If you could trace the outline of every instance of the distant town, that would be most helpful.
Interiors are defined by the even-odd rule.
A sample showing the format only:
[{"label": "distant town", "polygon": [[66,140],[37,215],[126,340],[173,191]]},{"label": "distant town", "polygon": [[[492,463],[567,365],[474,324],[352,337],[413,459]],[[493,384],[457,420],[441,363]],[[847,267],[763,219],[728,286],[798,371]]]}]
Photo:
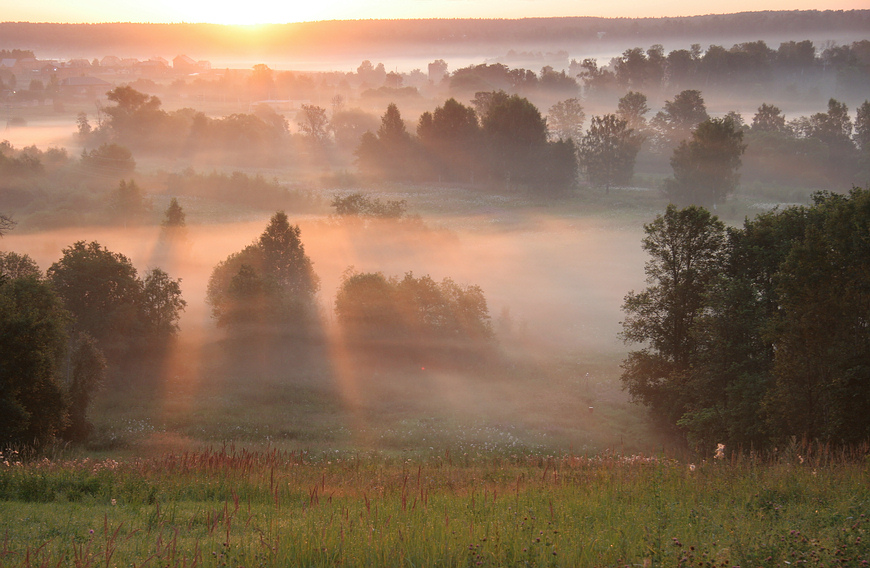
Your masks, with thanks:
[{"label": "distant town", "polygon": [[204,60],[196,60],[184,54],[177,55],[171,62],[159,55],[143,61],[135,58],[121,58],[114,55],[109,55],[91,60],[78,58],[62,61],[50,59],[39,59],[30,51],[15,50],[9,51],[3,50],[0,62],[0,78],[3,88],[2,93],[4,101],[32,106],[53,104],[56,98],[64,100],[84,100],[102,96],[117,81],[130,82],[140,78],[151,80],[164,80],[177,76],[186,76],[211,70],[211,62]]}]

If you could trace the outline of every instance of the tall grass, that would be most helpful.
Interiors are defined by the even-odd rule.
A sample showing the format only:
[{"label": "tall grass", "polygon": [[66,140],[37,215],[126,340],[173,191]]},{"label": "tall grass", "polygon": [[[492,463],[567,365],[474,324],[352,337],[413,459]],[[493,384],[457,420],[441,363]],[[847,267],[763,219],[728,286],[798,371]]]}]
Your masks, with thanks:
[{"label": "tall grass", "polygon": [[769,458],[745,457],[688,464],[669,458],[604,454],[596,457],[527,455],[482,458],[448,453],[412,459],[376,454],[365,455],[223,449],[127,461],[56,460],[0,465],[0,566],[747,566],[783,566],[787,563],[817,566],[867,566],[870,548],[866,543],[870,505],[870,468],[865,447],[856,457],[796,444],[791,450]]}]

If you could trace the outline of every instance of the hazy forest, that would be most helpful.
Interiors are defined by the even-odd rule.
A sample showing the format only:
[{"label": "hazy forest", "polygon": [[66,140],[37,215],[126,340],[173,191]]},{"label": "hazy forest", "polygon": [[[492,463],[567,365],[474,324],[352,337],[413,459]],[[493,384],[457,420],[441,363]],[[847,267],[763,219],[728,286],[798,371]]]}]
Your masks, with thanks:
[{"label": "hazy forest", "polygon": [[766,12],[685,18],[319,22],[262,28],[257,35],[202,25],[0,23],[0,93],[5,125],[0,142],[0,535],[0,566],[275,566],[300,565],[684,566],[867,565],[870,468],[870,10],[846,12]]}]

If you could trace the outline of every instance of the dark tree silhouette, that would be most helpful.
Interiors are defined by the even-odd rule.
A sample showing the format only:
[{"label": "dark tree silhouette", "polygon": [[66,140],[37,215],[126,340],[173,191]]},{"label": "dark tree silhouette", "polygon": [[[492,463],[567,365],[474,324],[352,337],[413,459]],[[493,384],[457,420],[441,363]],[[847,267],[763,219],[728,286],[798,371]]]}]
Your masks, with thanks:
[{"label": "dark tree silhouette", "polygon": [[739,170],[741,163],[741,157],[746,147],[743,141],[743,131],[736,128],[732,120],[728,117],[721,119],[710,119],[701,123],[692,133],[691,140],[682,142],[674,151],[671,160],[674,177],[666,181],[665,190],[668,196],[676,203],[710,206],[720,203],[735,189],[739,181]]},{"label": "dark tree silhouette", "polygon": [[579,149],[580,164],[592,186],[609,188],[615,185],[628,185],[634,174],[634,164],[642,142],[642,138],[627,126],[627,122],[612,114],[593,117],[587,134],[582,138]]}]

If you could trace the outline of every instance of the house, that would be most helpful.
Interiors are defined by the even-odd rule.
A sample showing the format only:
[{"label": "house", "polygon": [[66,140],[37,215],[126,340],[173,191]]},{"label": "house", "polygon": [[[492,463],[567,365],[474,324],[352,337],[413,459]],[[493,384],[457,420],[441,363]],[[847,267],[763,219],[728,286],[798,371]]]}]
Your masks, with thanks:
[{"label": "house", "polygon": [[120,58],[112,55],[108,55],[100,60],[100,67],[107,68],[115,68],[120,67],[122,63]]},{"label": "house", "polygon": [[68,68],[77,69],[91,68],[91,62],[86,59],[82,58],[74,58],[67,61],[65,66]]},{"label": "house", "polygon": [[65,96],[72,98],[92,98],[101,96],[111,89],[112,85],[110,83],[98,78],[89,76],[79,76],[75,77],[69,77],[60,81],[59,85],[60,93]]},{"label": "house", "polygon": [[186,55],[179,55],[173,59],[173,69],[177,71],[190,72],[198,70],[196,61]]},{"label": "house", "polygon": [[151,60],[139,62],[136,67],[137,71],[145,75],[154,75],[161,74],[168,71],[169,67],[165,60],[161,61],[153,59],[149,59]]}]

